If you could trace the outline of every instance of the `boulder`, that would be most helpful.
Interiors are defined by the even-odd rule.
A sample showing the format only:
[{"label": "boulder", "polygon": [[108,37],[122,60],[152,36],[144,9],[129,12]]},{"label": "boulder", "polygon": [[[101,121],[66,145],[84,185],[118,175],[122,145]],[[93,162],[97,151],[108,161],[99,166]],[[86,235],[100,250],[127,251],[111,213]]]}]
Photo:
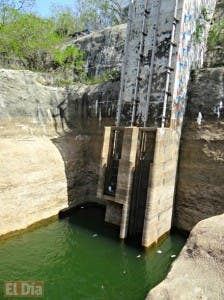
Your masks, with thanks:
[{"label": "boulder", "polygon": [[165,280],[149,292],[146,300],[195,300],[199,299],[208,300],[220,300],[224,299],[224,214],[201,221],[193,230],[187,242],[176,261],[173,264],[170,272]]}]

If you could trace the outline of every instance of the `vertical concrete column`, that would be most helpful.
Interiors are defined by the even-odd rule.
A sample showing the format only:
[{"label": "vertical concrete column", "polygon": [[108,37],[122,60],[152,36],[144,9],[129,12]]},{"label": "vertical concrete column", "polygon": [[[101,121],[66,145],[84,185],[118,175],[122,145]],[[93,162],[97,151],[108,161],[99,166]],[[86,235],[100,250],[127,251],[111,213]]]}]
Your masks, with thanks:
[{"label": "vertical concrete column", "polygon": [[173,205],[175,186],[178,145],[178,135],[174,130],[168,129],[163,129],[159,128],[157,131],[154,159],[149,180],[149,184],[146,208],[143,236],[142,242],[143,246],[147,247],[155,243],[165,234],[170,231],[172,223]]},{"label": "vertical concrete column", "polygon": [[110,147],[111,136],[112,128],[110,127],[105,127],[104,132],[104,138],[102,151],[101,158],[99,173],[99,177],[97,191],[97,198],[101,199],[102,197],[103,199],[104,185],[105,175],[105,171],[108,160],[109,151]]},{"label": "vertical concrete column", "polygon": [[120,237],[121,239],[125,239],[127,235],[128,226],[129,216],[130,201],[131,197],[132,190],[133,176],[134,169],[133,167],[130,171],[128,178],[128,186],[129,190],[128,191],[127,200],[123,205],[121,221],[120,230]]},{"label": "vertical concrete column", "polygon": [[136,155],[138,147],[139,128],[135,127],[131,127],[129,128],[125,128],[123,143],[122,150],[122,154],[119,166],[118,181],[116,196],[115,201],[123,204],[121,224],[120,234],[120,238],[124,239],[126,237],[127,233],[128,221],[129,207],[132,188],[133,175],[133,171],[135,166],[136,159]]}]

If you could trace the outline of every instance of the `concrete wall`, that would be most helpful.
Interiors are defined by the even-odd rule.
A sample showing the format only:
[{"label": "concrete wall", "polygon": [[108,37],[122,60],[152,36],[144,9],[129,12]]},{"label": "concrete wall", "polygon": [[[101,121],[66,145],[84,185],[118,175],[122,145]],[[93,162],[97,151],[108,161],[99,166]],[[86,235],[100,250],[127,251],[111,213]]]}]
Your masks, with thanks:
[{"label": "concrete wall", "polygon": [[123,206],[121,204],[110,201],[107,201],[106,205],[105,222],[116,225],[116,226],[120,226],[122,218],[122,210]]},{"label": "concrete wall", "polygon": [[158,239],[170,230],[172,224],[173,204],[176,176],[176,171],[178,154],[178,150],[176,146],[178,141],[178,136],[174,130],[170,129],[157,129],[157,132],[155,146],[154,160],[151,166],[151,172],[149,182],[147,202],[145,216],[144,228],[142,244],[147,247],[158,241]]},{"label": "concrete wall", "polygon": [[[137,101],[136,123],[140,125],[146,120],[148,115],[147,106],[147,97],[149,97],[149,110],[150,120],[147,124],[153,124],[160,128],[162,111],[166,113],[165,117],[171,125],[171,129],[158,129],[155,147],[155,154],[150,178],[143,238],[143,245],[148,246],[155,242],[172,227],[173,203],[176,180],[176,175],[181,131],[187,100],[187,91],[191,70],[202,67],[210,24],[216,4],[216,0],[205,0],[195,1],[191,0],[175,1],[163,1],[153,0],[149,2],[148,15],[145,11],[145,1],[133,1],[130,7],[130,21],[127,32],[127,48],[124,59],[125,63],[121,80],[120,104],[121,108],[121,122],[125,124],[130,123],[133,106],[133,101]],[[125,182],[125,193],[120,193],[126,197],[128,193],[127,177],[123,178],[125,172],[121,172],[122,164],[119,171],[121,175],[118,181]],[[169,91],[170,95],[167,104],[167,111],[163,110],[163,103]],[[167,67],[173,67],[173,74],[169,75],[171,68],[167,72]],[[128,210],[126,206],[124,216],[128,219]],[[179,19],[178,25],[174,26],[175,18]],[[143,60],[139,62],[139,56],[143,52]],[[146,16],[144,28],[142,27],[144,16]],[[142,39],[142,30],[147,37]],[[177,44],[174,48],[174,37]],[[125,221],[121,224],[125,229]],[[123,237],[127,236],[124,231]],[[126,174],[131,174],[129,170]],[[131,141],[127,145],[131,145]]]},{"label": "concrete wall", "polygon": [[[178,46],[173,48],[171,64],[174,71],[171,75],[169,86],[169,91],[171,95],[168,100],[167,117],[167,123],[168,125],[172,114],[172,124],[176,126],[181,125],[185,109],[188,82],[191,70],[202,66],[206,47],[206,40],[214,10],[216,2],[215,0],[179,0],[177,8],[177,17],[180,22],[176,25],[175,40]],[[141,126],[146,116],[146,104],[147,94],[150,94],[149,100],[148,125],[160,127],[163,105],[169,59],[170,43],[174,17],[175,0],[151,0],[148,5],[149,15],[146,19],[146,27],[145,31],[147,34],[144,45],[144,58],[140,68],[140,75],[141,79],[138,85],[138,94],[137,121]],[[142,22],[144,14],[144,0],[139,1],[134,1],[130,8],[130,14],[131,20],[127,35],[128,42],[127,51],[124,58],[125,62],[122,87],[123,87],[121,98],[123,104],[122,109],[122,123],[130,125],[131,114],[132,110],[132,103],[134,98],[141,37],[142,33]],[[152,62],[152,56],[154,41],[156,38],[155,53],[155,57]],[[153,28],[156,24],[157,27],[155,39]],[[197,34],[199,25],[201,29],[198,37]],[[151,88],[148,89],[150,80],[152,80]],[[206,8],[206,16],[203,15]]]},{"label": "concrete wall", "polygon": [[[175,0],[162,1],[160,8],[159,5],[159,1],[151,0],[149,3],[149,8],[150,14],[146,21],[147,35],[144,50],[145,59],[141,67],[141,75],[142,79],[139,85],[139,94],[138,99],[140,101],[137,114],[140,122],[145,118],[145,104],[146,102],[149,77],[152,76],[153,83],[152,84],[150,102],[149,125],[159,125],[159,115],[161,115],[162,104],[165,91],[165,85],[166,67],[168,63],[169,39],[170,41],[171,35]],[[126,124],[130,124],[131,109],[132,109],[131,103],[133,99],[136,81],[137,67],[139,56],[140,39],[142,32],[142,23],[144,12],[144,0],[134,1],[133,6],[131,9],[131,19],[130,32],[127,33],[128,39],[128,50],[126,54],[126,62],[124,76],[124,91],[122,100],[124,101],[124,108],[122,112],[122,119]],[[157,42],[156,52],[153,69],[151,75],[150,73],[154,34],[152,29],[157,20],[157,11],[159,8],[158,28],[156,36]]]},{"label": "concrete wall", "polygon": [[129,217],[130,206],[133,180],[133,172],[135,167],[136,159],[136,155],[138,150],[139,136],[139,128],[125,128],[124,135],[122,150],[122,154],[119,166],[118,181],[116,194],[115,201],[123,204],[122,211],[122,215],[120,225],[120,238],[123,239],[127,237]]},{"label": "concrete wall", "polygon": [[[177,33],[176,39],[178,42],[178,48],[177,59],[175,65],[175,69],[174,82],[172,88],[172,113],[171,118],[172,126],[176,126],[181,128],[185,111],[187,100],[187,92],[190,75],[191,70],[203,67],[204,57],[206,50],[207,38],[216,3],[216,0],[201,0],[197,1],[191,0],[186,0],[184,1],[180,1],[179,13],[180,21],[180,27]],[[206,11],[206,16],[203,15],[203,11]],[[200,26],[202,29],[199,31]],[[197,34],[198,30],[200,34]]]}]

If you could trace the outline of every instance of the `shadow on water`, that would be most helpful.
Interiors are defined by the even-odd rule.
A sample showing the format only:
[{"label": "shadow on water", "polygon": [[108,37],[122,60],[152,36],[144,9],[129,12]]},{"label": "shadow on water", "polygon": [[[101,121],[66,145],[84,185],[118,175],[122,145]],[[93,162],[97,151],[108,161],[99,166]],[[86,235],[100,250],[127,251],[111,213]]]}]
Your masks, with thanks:
[{"label": "shadow on water", "polygon": [[130,239],[123,241],[119,239],[119,234],[120,230],[119,226],[118,226],[104,222],[105,214],[105,210],[106,210],[105,206],[97,203],[85,203],[77,206],[59,214],[60,219],[64,219],[66,218],[70,225],[75,227],[79,227],[88,231],[92,234],[93,237],[101,236],[102,237],[111,239],[115,241],[120,244],[123,244],[129,247],[134,248],[142,252],[146,249],[140,244],[138,237]]},{"label": "shadow on water", "polygon": [[118,241],[119,233],[119,227],[114,225],[110,224],[104,222],[105,212],[105,206],[95,203],[85,203],[75,207],[64,213],[60,213],[59,216],[62,219],[66,218],[71,226],[80,227],[91,232],[93,236],[98,236],[98,235],[110,238]]}]

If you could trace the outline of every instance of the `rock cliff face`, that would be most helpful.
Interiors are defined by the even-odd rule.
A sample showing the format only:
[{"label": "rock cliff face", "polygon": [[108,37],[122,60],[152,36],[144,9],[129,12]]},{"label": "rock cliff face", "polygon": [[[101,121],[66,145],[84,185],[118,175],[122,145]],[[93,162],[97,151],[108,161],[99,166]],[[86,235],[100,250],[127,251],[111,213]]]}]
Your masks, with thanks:
[{"label": "rock cliff face", "polygon": [[67,183],[64,163],[59,151],[49,139],[42,137],[29,136],[17,138],[0,138],[0,160],[1,164],[0,177],[0,236],[9,232],[25,228],[35,222],[48,218],[57,214],[62,209],[68,206]]},{"label": "rock cliff face", "polygon": [[[224,1],[222,0],[217,0],[216,10],[215,13],[213,22],[214,24],[212,28],[213,30],[213,39],[214,39],[213,43],[210,43],[208,49],[205,61],[205,66],[208,67],[216,67],[221,66],[223,65],[224,57],[224,53],[223,49],[224,45],[224,36],[223,29],[221,30],[223,27],[224,21],[224,17],[223,13],[224,9]],[[219,30],[217,30],[217,27],[219,27]]]},{"label": "rock cliff face", "polygon": [[[174,220],[174,224],[179,228],[189,231],[200,221],[204,219],[224,212],[224,203],[223,199],[224,191],[224,110],[224,87],[223,45],[224,40],[220,39],[211,47],[209,46],[206,56],[205,63],[206,68],[200,70],[192,74],[191,80],[188,91],[188,102],[181,142],[176,200]],[[218,0],[216,7],[214,19],[215,26],[224,22],[223,15],[224,0]],[[202,126],[197,126],[197,118],[200,111],[203,116]],[[222,52],[217,51],[221,45]]]},{"label": "rock cliff face", "polygon": [[[116,77],[119,78],[120,71],[124,53],[124,47],[127,25],[125,24],[115,26],[106,28],[103,30],[91,33],[82,37],[77,38],[67,38],[62,47],[62,49],[75,44],[83,50],[86,62],[84,72],[90,77],[101,77],[106,73],[116,72]],[[52,55],[48,54],[37,55],[35,61],[35,69],[42,70],[48,73],[43,77],[50,77],[56,83],[67,82],[71,83],[79,79],[74,72],[73,67],[65,66],[57,66],[54,61]],[[34,68],[33,63],[31,63],[27,60],[18,58],[18,57],[10,58],[10,60],[6,59],[0,55],[0,68],[10,69],[25,70],[30,68]]]},{"label": "rock cliff face", "polygon": [[108,71],[115,70],[120,71],[122,61],[124,52],[124,47],[126,32],[127,25],[125,24],[116,26],[107,28],[107,29],[96,32],[79,39],[73,43],[77,45],[85,52],[86,64],[85,70],[88,75],[92,77],[101,75]]},{"label": "rock cliff face", "polygon": [[115,116],[116,110],[116,103],[119,91],[119,82],[111,82],[88,86],[83,84],[78,84],[60,88],[53,86],[54,78],[49,74],[41,74],[23,70],[19,71],[0,69],[0,88],[1,92],[0,103],[0,114],[1,136],[16,133],[22,131],[29,133],[51,135],[56,133],[55,128],[58,133],[62,130],[61,125],[60,110],[64,112],[67,125],[79,129],[83,128],[83,125],[89,125],[85,121],[90,119],[96,121],[96,124],[103,124],[104,120]]},{"label": "rock cliff face", "polygon": [[99,85],[87,86],[82,84],[62,88],[52,87],[53,78],[47,74],[40,74],[27,71],[2,70],[0,72],[0,88],[1,92],[0,103],[0,159],[1,163],[0,174],[0,203],[1,207],[0,216],[0,235],[16,230],[25,228],[35,222],[57,214],[63,208],[85,202],[96,201],[97,178],[102,142],[104,123],[112,124],[116,110],[116,105],[119,89],[119,83],[106,83]]},{"label": "rock cliff face", "polygon": [[[224,82],[224,68],[214,68],[212,69],[205,69],[200,71],[195,75],[191,84],[190,93],[190,97],[182,136],[179,167],[175,211],[175,225],[179,228],[190,231],[198,222],[204,219],[224,212],[224,203],[223,199],[224,191],[224,111],[220,109],[220,118],[218,118],[217,111],[221,102],[224,98],[223,84]],[[199,111],[203,113],[204,119],[201,126],[198,126],[196,121]]]},{"label": "rock cliff face", "polygon": [[224,299],[224,229],[224,215],[220,215],[200,222],[193,230],[185,246],[177,259],[173,264],[171,270],[166,279],[149,293],[147,300],[190,300],[195,299],[220,300]]}]

